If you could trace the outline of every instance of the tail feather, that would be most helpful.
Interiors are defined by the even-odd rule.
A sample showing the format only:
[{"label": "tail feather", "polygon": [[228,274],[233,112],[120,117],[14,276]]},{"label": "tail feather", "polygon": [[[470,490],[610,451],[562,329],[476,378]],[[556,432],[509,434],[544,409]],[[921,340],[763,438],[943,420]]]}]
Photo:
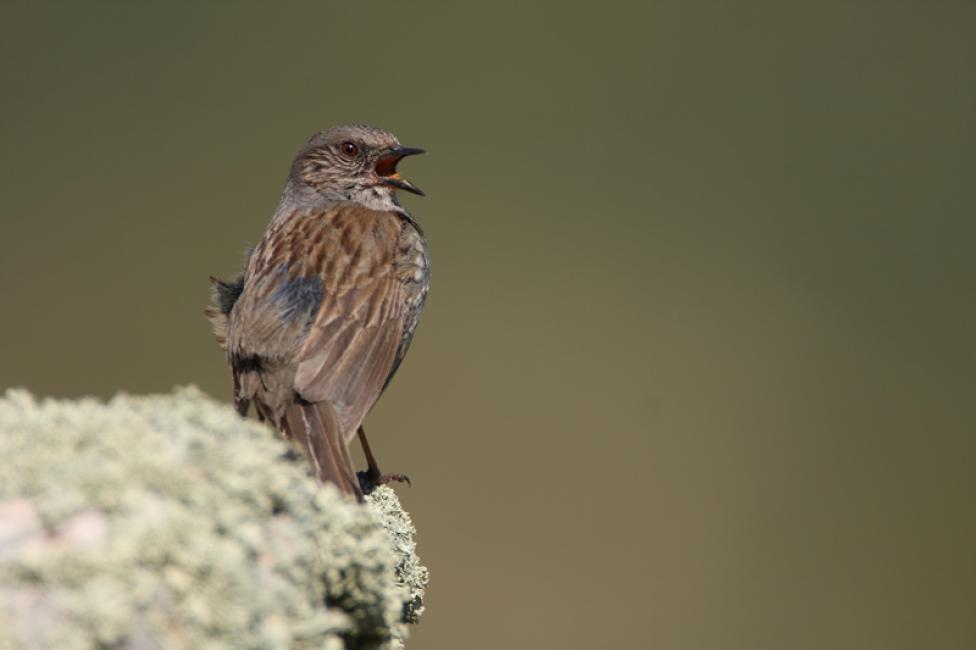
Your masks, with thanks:
[{"label": "tail feather", "polygon": [[302,450],[319,481],[334,483],[341,492],[362,501],[363,496],[355,470],[336,417],[331,407],[325,402],[311,403],[302,400],[297,400],[285,410],[285,419],[289,433],[295,442]]}]

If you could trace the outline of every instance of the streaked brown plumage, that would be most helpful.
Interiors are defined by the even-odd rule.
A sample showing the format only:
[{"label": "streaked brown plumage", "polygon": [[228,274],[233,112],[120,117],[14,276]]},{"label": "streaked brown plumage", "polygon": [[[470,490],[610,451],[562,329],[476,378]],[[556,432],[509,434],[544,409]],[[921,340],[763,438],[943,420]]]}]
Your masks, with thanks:
[{"label": "streaked brown plumage", "polygon": [[[394,171],[397,160],[418,150],[402,148],[392,135],[369,127],[336,127],[317,135],[298,153],[276,214],[258,245],[249,255],[242,277],[233,282],[214,281],[215,301],[207,311],[232,368],[235,405],[244,415],[252,402],[258,414],[301,447],[318,479],[333,482],[345,493],[361,498],[360,484],[348,453],[348,445],[406,354],[427,294],[428,270],[426,243],[420,228],[395,199],[395,187],[420,193]],[[380,478],[370,453],[372,480]]]}]

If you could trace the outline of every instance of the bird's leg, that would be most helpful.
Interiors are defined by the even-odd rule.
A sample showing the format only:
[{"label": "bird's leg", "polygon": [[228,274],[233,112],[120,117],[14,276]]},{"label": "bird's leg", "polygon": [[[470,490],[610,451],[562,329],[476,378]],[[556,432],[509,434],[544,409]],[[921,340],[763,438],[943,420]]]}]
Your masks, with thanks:
[{"label": "bird's leg", "polygon": [[368,467],[367,471],[357,473],[359,477],[363,492],[368,494],[374,488],[379,485],[383,485],[392,481],[401,482],[405,482],[411,486],[411,482],[408,476],[404,474],[397,474],[383,475],[380,470],[367,440],[364,428],[360,426],[357,432],[358,437],[361,443]]},{"label": "bird's leg", "polygon": [[357,434],[363,449],[364,454],[367,460],[368,468],[364,475],[364,479],[374,485],[382,476],[378,466],[369,446],[364,429],[361,425],[358,429]]}]

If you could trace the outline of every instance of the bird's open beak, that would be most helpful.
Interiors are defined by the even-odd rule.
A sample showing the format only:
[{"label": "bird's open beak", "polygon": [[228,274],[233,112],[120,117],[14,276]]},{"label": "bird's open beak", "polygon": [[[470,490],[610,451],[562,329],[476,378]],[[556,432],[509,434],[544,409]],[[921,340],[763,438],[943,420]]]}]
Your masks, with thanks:
[{"label": "bird's open beak", "polygon": [[412,155],[423,154],[426,150],[416,148],[397,146],[384,153],[377,161],[375,169],[376,173],[385,184],[419,195],[424,197],[424,192],[419,188],[401,177],[396,169],[397,163],[403,158]]}]

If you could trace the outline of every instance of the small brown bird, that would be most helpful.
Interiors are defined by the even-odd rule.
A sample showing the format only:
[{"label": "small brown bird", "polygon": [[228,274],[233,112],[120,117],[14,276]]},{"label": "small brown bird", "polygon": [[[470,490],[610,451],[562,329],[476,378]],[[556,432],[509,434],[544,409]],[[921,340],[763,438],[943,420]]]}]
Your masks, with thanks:
[{"label": "small brown bird", "polygon": [[[314,135],[299,152],[293,163],[279,205],[259,244],[249,252],[242,275],[233,281],[212,280],[215,297],[206,312],[232,369],[235,407],[244,416],[253,402],[258,415],[301,448],[319,480],[332,482],[343,492],[361,500],[364,488],[404,476],[382,476],[367,443],[362,422],[398,368],[412,340],[428,290],[429,269],[427,247],[422,230],[397,200],[396,189],[424,194],[395,171],[398,161],[424,151],[402,146],[393,135],[378,129],[362,125],[336,127]],[[362,482],[353,467],[347,446],[358,433],[369,465]]]}]

